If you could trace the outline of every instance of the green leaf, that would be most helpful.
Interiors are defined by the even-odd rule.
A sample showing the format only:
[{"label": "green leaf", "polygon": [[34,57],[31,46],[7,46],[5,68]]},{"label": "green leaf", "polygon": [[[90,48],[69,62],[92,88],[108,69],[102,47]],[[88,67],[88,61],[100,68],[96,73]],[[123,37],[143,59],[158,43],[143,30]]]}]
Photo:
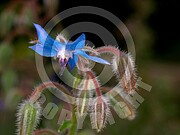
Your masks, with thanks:
[{"label": "green leaf", "polygon": [[0,36],[2,37],[6,35],[10,31],[13,26],[14,22],[16,16],[14,12],[8,11],[9,12],[5,11],[1,13],[0,16],[0,25],[4,27],[1,27]]},{"label": "green leaf", "polygon": [[6,66],[9,62],[11,58],[12,54],[12,50],[11,46],[6,43],[1,43],[0,48],[0,69],[1,69]]},{"label": "green leaf", "polygon": [[12,89],[15,85],[17,81],[17,76],[16,72],[15,72],[12,70],[8,70],[2,74],[1,80],[1,84],[3,88],[3,89],[7,91]]},{"label": "green leaf", "polygon": [[71,127],[72,125],[72,124],[71,120],[65,120],[60,126],[58,130],[58,132],[61,132]]},{"label": "green leaf", "polygon": [[14,110],[19,102],[20,102],[22,98],[23,97],[19,95],[18,90],[19,89],[14,88],[9,91],[8,92],[5,97],[5,105],[7,109],[8,107],[8,110]]}]

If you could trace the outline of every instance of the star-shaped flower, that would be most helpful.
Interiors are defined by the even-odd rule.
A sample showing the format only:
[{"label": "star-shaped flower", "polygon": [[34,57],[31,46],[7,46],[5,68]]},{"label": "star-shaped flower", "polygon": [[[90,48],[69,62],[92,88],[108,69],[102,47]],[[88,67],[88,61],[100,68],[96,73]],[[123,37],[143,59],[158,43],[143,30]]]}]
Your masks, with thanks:
[{"label": "star-shaped flower", "polygon": [[74,67],[75,67],[78,61],[78,56],[81,56],[85,58],[86,59],[103,64],[105,64],[109,65],[110,63],[98,57],[88,55],[83,49],[85,45],[85,36],[86,35],[82,34],[73,42],[67,42],[63,43],[57,40],[52,39],[47,33],[40,25],[36,24],[34,24],[35,27],[37,32],[38,38],[38,40],[34,43],[37,43],[33,46],[29,46],[29,48],[30,48],[40,55],[42,56],[49,57],[55,57],[59,58],[59,63],[63,69],[64,67],[65,69],[66,65],[69,65],[71,71]]}]

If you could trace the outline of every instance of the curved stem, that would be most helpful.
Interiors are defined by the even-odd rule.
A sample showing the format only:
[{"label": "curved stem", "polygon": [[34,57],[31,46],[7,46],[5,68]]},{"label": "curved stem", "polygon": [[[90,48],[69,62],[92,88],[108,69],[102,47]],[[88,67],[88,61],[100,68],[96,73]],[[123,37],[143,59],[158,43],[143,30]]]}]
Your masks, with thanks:
[{"label": "curved stem", "polygon": [[82,72],[83,70],[87,77],[88,80],[88,78],[93,80],[93,81],[95,88],[97,96],[101,96],[102,95],[101,92],[99,83],[97,79],[96,78],[96,77],[91,69],[89,69],[86,67],[85,66],[82,62],[80,58],[79,57],[78,64],[77,65],[80,70],[80,74],[84,74]]},{"label": "curved stem", "polygon": [[98,48],[95,50],[99,53],[107,53],[107,52],[112,54],[119,58],[121,54],[121,51],[118,49],[114,47],[110,46],[105,46],[103,47]]},{"label": "curved stem", "polygon": [[90,76],[91,80],[92,79],[95,86],[96,93],[98,97],[102,95],[100,88],[100,87],[99,83],[94,74],[92,71],[87,71],[86,74]]},{"label": "curved stem", "polygon": [[32,94],[31,95],[29,100],[33,102],[35,102],[40,96],[43,91],[47,88],[55,88],[64,92],[65,94],[70,95],[72,94],[64,87],[64,86],[59,84],[55,82],[45,82],[36,87]]},{"label": "curved stem", "polygon": [[67,89],[62,85],[58,83],[54,82],[45,82],[41,84],[35,88],[30,97],[29,100],[30,101],[33,103],[35,103],[41,95],[43,91],[47,89],[48,88],[56,88],[54,89],[59,90],[61,91],[65,94],[69,101],[69,103],[66,103],[65,101],[65,103],[70,111],[71,109],[72,111],[71,101],[73,101],[72,97],[71,99],[72,94],[67,90],[69,89]]}]

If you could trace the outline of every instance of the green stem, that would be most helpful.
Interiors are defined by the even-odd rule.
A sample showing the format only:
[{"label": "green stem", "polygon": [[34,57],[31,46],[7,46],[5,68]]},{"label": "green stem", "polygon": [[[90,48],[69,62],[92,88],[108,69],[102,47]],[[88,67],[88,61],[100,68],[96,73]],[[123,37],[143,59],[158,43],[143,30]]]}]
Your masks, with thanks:
[{"label": "green stem", "polygon": [[[75,135],[77,130],[77,121],[75,111],[76,107],[74,104],[73,107],[72,112],[73,110],[72,117],[72,125],[70,129],[69,135]],[[82,77],[78,74],[76,74],[76,77],[73,84],[73,90],[74,88],[73,92],[74,91],[78,88],[78,86],[81,81],[80,77],[81,78]]]},{"label": "green stem", "polygon": [[72,121],[72,128],[71,126],[69,135],[76,135],[77,127],[77,122],[76,115],[74,109],[75,111],[75,106],[73,104],[73,108]]}]

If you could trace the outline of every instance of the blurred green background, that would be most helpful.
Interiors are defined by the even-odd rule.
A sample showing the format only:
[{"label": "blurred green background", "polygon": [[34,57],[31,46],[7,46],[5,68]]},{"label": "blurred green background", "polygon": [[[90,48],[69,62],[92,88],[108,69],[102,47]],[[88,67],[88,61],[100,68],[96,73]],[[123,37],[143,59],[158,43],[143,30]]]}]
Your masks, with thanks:
[{"label": "blurred green background", "polygon": [[[1,1],[0,8],[0,134],[5,135],[10,135],[14,134],[16,130],[15,123],[16,107],[21,101],[29,96],[35,86],[41,82],[40,78],[38,75],[35,63],[34,52],[28,49],[29,41],[36,38],[36,33],[32,23],[34,22],[45,26],[48,21],[60,12],[71,7],[83,5],[90,6],[96,6],[104,9],[112,13],[124,22],[130,31],[134,40],[136,49],[136,64],[138,68],[138,74],[142,79],[142,81],[152,86],[151,93],[139,88],[139,92],[145,100],[140,106],[137,111],[137,116],[133,121],[119,119],[118,116],[114,114],[115,120],[115,124],[106,126],[108,127],[100,134],[105,135],[176,135],[180,135],[180,93],[179,89],[180,79],[180,30],[180,23],[178,15],[180,11],[180,1],[176,0],[167,1],[159,0],[127,0],[117,1],[113,0],[109,1],[79,0],[73,1],[75,0],[30,0],[9,0],[5,1]],[[57,27],[53,31],[52,35],[54,38],[56,34],[71,24],[82,21],[91,21],[100,24],[109,30],[117,40],[120,48],[126,50],[126,45],[118,29],[103,20],[96,16],[78,15],[70,17],[59,23]],[[93,42],[97,46],[103,46],[102,42],[97,36],[90,33],[86,33],[87,39]],[[97,133],[86,123],[83,130],[80,130],[79,135],[92,135]],[[45,59],[46,67],[53,80],[57,80],[52,71],[50,64],[49,59]],[[41,124],[41,127],[53,128],[51,124]]]}]

